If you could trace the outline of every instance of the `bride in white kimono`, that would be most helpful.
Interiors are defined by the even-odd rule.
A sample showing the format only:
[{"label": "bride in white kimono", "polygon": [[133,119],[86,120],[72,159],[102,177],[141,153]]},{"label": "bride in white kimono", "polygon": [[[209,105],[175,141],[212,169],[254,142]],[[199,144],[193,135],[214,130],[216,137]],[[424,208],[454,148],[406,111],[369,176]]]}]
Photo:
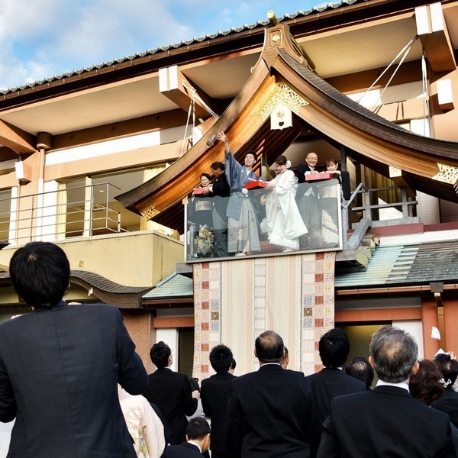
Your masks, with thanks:
[{"label": "bride in white kimono", "polygon": [[267,224],[270,243],[282,247],[285,251],[299,250],[299,243],[298,239],[301,235],[305,235],[308,231],[299,212],[295,199],[298,181],[293,171],[289,170],[291,163],[287,160],[285,156],[281,155],[276,160],[277,176],[268,183],[267,189],[273,190],[267,195],[266,206]]}]

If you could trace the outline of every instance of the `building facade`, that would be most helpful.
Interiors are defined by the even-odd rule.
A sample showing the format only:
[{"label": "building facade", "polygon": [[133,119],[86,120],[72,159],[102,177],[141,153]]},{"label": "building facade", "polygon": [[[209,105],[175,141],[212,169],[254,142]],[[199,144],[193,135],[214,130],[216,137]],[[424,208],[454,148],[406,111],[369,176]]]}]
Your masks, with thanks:
[{"label": "building facade", "polygon": [[[363,352],[373,327],[396,322],[414,333],[428,358],[440,347],[458,352],[458,340],[454,331],[458,310],[455,270],[458,211],[455,184],[458,177],[457,85],[458,1],[422,2],[355,0],[278,19],[273,16],[257,24],[150,51],[3,92],[0,102],[0,238],[4,247],[0,252],[0,264],[4,266],[0,303],[3,319],[26,311],[12,291],[6,268],[15,249],[31,240],[55,241],[64,247],[71,262],[72,282],[67,299],[77,302],[104,302],[119,306],[147,367],[150,344],[160,339],[170,342],[184,368],[202,378],[209,374],[207,354],[213,344],[222,342],[232,347],[242,373],[253,368],[252,348],[255,334],[272,327],[285,337],[293,366],[309,374],[318,367],[316,344],[323,332],[337,324],[347,329],[357,352]],[[322,168],[326,159],[336,158],[349,173],[354,196],[341,212],[347,220],[342,243],[335,249],[187,263],[187,239],[183,202],[212,162],[223,159],[223,144],[208,147],[207,140],[219,131],[226,131],[237,159],[253,148],[261,158],[257,173],[265,179],[272,175],[269,166],[283,152],[296,168],[310,151],[316,151]],[[281,103],[282,112],[292,115],[287,127],[274,118]],[[189,283],[179,277],[192,278],[192,299],[189,294]]]}]

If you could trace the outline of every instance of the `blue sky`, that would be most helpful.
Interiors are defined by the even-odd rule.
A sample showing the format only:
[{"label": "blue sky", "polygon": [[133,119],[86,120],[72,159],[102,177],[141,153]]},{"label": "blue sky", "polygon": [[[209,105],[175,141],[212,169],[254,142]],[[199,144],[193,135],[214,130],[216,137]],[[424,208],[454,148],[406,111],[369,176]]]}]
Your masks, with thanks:
[{"label": "blue sky", "polygon": [[244,1],[222,0],[0,0],[0,90],[4,90],[108,61],[163,46],[237,27],[266,20],[267,10],[273,9],[277,17],[302,11],[309,11],[314,6],[326,4],[317,0],[286,0],[279,3],[265,0],[250,0]]}]

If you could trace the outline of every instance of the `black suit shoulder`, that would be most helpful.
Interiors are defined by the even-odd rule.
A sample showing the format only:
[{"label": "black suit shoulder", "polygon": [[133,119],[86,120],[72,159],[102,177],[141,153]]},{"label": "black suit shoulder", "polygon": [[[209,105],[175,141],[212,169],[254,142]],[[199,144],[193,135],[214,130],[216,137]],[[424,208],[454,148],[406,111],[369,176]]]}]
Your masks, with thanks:
[{"label": "black suit shoulder", "polygon": [[225,172],[223,172],[216,180],[213,185],[212,188],[213,190],[213,194],[216,195],[223,197],[228,197],[230,194],[230,186],[227,180],[227,178]]},{"label": "black suit shoulder", "polygon": [[197,446],[186,442],[176,445],[167,446],[161,458],[202,458],[202,455],[199,450]]}]

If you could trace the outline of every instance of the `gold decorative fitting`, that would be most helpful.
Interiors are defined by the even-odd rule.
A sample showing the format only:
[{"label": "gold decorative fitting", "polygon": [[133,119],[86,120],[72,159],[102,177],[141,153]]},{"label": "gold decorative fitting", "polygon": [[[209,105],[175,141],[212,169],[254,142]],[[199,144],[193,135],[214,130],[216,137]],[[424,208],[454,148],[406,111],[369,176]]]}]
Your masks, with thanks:
[{"label": "gold decorative fitting", "polygon": [[271,34],[271,39],[274,44],[278,44],[281,40],[281,33],[277,31]]},{"label": "gold decorative fitting", "polygon": [[153,218],[159,214],[161,212],[157,210],[156,210],[153,205],[150,206],[145,209],[146,210],[141,211],[142,216],[146,219],[149,220]]},{"label": "gold decorative fitting", "polygon": [[437,164],[440,171],[439,173],[432,177],[432,179],[453,185],[455,185],[458,180],[458,168],[438,163]]},{"label": "gold decorative fitting", "polygon": [[284,83],[276,83],[267,96],[267,101],[258,113],[265,121],[267,119],[278,105],[282,104],[289,108],[294,113],[298,114],[301,107],[310,104],[301,97],[288,86]]}]

